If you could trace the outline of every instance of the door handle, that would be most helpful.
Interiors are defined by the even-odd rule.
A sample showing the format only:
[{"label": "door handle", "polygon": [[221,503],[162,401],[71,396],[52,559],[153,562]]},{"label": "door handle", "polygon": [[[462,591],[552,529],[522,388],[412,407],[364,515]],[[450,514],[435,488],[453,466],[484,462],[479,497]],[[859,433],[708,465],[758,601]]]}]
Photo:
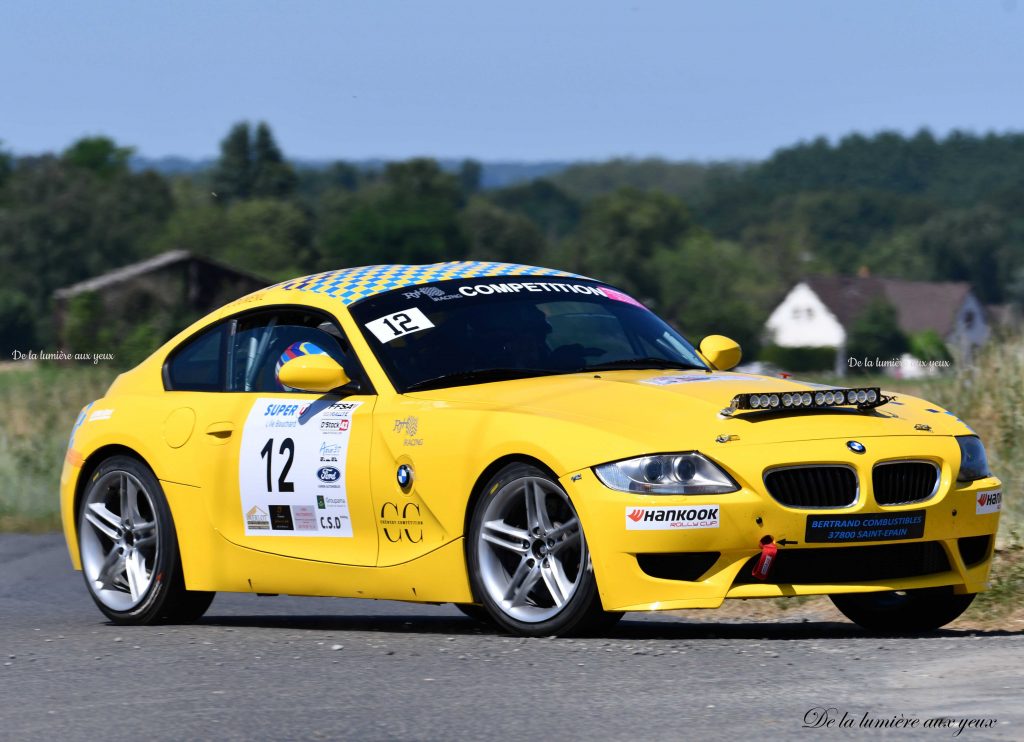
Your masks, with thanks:
[{"label": "door handle", "polygon": [[229,421],[211,423],[206,429],[206,434],[216,439],[220,442],[226,441],[234,432],[234,424]]}]

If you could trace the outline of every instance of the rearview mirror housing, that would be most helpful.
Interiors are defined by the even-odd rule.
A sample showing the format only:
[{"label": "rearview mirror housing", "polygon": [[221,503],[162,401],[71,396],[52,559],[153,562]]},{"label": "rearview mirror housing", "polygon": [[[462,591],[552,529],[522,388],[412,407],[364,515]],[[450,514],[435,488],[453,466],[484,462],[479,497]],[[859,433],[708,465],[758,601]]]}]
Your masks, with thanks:
[{"label": "rearview mirror housing", "polygon": [[740,346],[733,340],[723,335],[709,335],[702,340],[699,347],[699,351],[702,357],[716,370],[725,371],[734,367],[741,361],[742,353]]},{"label": "rearview mirror housing", "polygon": [[329,356],[321,353],[298,356],[289,360],[280,367],[278,378],[282,385],[303,391],[322,393],[326,393],[348,384],[352,381],[342,366]]}]

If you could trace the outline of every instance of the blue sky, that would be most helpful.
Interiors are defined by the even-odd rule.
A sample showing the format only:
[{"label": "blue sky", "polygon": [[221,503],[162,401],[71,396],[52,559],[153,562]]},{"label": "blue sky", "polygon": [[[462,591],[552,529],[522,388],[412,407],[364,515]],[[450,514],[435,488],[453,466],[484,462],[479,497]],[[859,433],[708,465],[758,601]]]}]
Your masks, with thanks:
[{"label": "blue sky", "polygon": [[236,0],[141,2],[22,0],[0,8],[0,141],[19,154],[61,149],[83,134],[106,134],[148,156],[213,156],[232,122],[266,119],[288,156],[310,158],[474,157],[485,160],[602,159],[612,156],[658,156],[675,159],[759,158],[800,139],[893,129],[909,132],[926,125],[940,135],[956,127],[979,132],[1024,129],[1024,6],[1013,0],[873,0],[648,2],[462,0],[343,2]]}]

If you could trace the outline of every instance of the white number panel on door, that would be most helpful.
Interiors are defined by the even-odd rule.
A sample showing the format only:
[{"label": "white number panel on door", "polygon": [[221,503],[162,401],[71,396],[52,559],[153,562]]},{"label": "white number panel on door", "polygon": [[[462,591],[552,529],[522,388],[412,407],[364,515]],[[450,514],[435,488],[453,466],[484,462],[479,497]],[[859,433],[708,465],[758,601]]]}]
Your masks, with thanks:
[{"label": "white number panel on door", "polygon": [[312,402],[307,399],[259,398],[253,404],[243,430],[239,460],[239,488],[245,536],[353,537],[346,490],[346,462],[354,410],[362,403],[338,402]]}]

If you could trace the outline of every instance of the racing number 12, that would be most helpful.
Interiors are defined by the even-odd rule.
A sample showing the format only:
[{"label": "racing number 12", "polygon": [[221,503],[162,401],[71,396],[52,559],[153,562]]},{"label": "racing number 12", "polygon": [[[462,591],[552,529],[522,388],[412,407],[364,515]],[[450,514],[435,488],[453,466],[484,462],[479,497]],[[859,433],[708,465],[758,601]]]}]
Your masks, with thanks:
[{"label": "racing number 12", "polygon": [[403,312],[393,314],[389,317],[383,318],[383,323],[394,333],[395,337],[400,337],[401,335],[410,333],[420,329],[409,315]]},{"label": "racing number 12", "polygon": [[[294,492],[294,484],[286,479],[292,464],[295,450],[293,439],[286,438],[280,443],[279,454],[284,455],[287,451],[288,456],[278,478],[278,492]],[[266,458],[266,480],[268,492],[273,492],[272,481],[272,464],[273,438],[269,438],[261,452],[261,458]]]},{"label": "racing number 12", "polygon": [[387,343],[409,334],[435,327],[429,319],[421,310],[415,307],[409,308],[380,317],[366,324],[366,328],[370,330],[381,343]]}]

